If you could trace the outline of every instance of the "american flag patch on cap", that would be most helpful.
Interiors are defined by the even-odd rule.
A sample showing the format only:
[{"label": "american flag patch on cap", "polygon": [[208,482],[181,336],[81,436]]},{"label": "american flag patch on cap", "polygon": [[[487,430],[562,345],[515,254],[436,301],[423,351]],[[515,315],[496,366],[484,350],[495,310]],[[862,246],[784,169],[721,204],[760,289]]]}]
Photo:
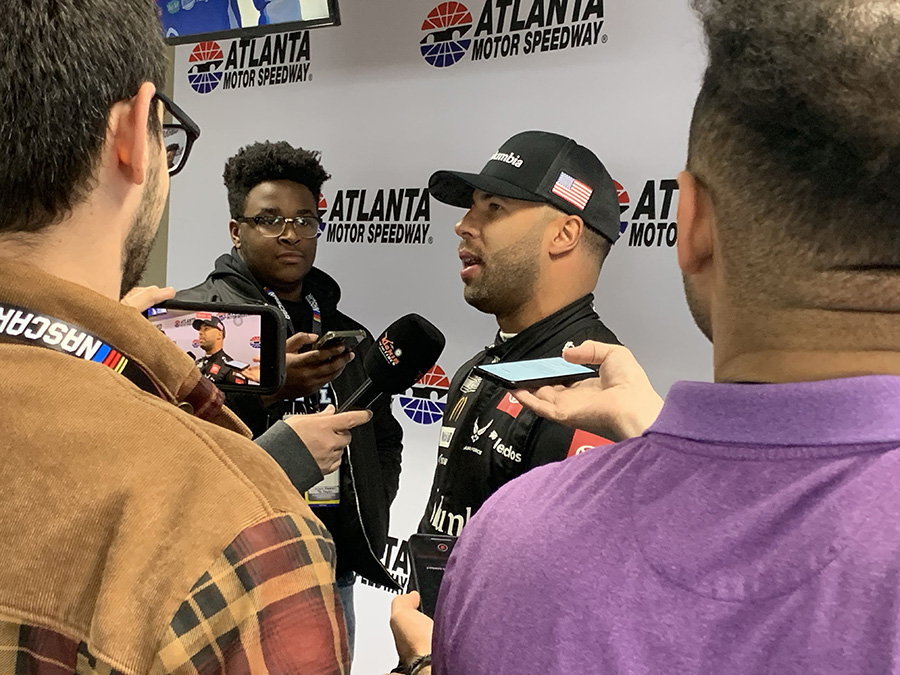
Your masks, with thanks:
[{"label": "american flag patch on cap", "polygon": [[593,192],[592,188],[562,171],[551,191],[553,193],[582,210],[585,208]]}]

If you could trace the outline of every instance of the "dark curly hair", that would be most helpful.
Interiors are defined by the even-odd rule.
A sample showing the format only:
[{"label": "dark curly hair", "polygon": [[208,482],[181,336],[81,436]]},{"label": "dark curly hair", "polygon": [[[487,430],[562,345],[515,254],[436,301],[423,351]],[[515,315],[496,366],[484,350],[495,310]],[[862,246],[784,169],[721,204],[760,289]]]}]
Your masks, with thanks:
[{"label": "dark curly hair", "polygon": [[288,180],[306,186],[315,198],[319,197],[323,183],[331,178],[319,161],[321,152],[295,148],[285,141],[273,142],[266,141],[248,145],[242,148],[226,162],[223,176],[228,195],[229,206],[232,218],[243,217],[247,195],[256,186],[263,182],[279,180]]},{"label": "dark curly hair", "polygon": [[[5,4],[0,17],[0,32],[3,36],[3,47],[0,51],[0,137],[4,140],[0,158],[0,234],[39,231],[58,222],[89,195],[94,186],[95,173],[107,135],[109,111],[115,103],[133,97],[147,80],[160,88],[165,81],[166,57],[154,0],[37,0]],[[157,114],[150,114],[149,131],[161,144],[161,128]]]},{"label": "dark curly hair", "polygon": [[707,36],[709,61],[691,125],[688,167],[708,188],[714,202],[725,261],[738,271],[739,283],[776,283],[787,289],[783,275],[841,270],[846,273],[896,270],[900,262],[900,26],[900,4],[886,0],[693,0]]}]

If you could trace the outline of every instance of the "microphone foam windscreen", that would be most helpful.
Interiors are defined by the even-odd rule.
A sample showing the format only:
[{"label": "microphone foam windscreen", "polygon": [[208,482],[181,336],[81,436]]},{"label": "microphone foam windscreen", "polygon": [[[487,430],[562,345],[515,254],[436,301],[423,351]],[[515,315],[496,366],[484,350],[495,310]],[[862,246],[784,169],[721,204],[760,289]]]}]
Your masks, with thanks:
[{"label": "microphone foam windscreen", "polygon": [[374,347],[367,353],[364,363],[366,374],[380,391],[390,395],[398,394],[406,390],[422,377],[437,361],[445,347],[445,337],[433,324],[417,314],[410,314],[402,317],[393,323],[376,339]]}]

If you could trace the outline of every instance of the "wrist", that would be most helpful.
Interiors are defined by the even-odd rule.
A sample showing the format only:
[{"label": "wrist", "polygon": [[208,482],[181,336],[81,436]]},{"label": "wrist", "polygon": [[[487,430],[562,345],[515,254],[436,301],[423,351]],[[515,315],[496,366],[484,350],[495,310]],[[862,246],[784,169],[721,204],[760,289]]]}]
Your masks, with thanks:
[{"label": "wrist", "polygon": [[653,424],[658,416],[663,404],[662,399],[657,396],[655,400],[649,401],[643,406],[628,409],[620,418],[617,426],[617,430],[620,436],[619,440],[624,440],[640,436]]},{"label": "wrist", "polygon": [[431,672],[432,654],[427,654],[414,657],[405,671],[407,675],[427,675]]}]

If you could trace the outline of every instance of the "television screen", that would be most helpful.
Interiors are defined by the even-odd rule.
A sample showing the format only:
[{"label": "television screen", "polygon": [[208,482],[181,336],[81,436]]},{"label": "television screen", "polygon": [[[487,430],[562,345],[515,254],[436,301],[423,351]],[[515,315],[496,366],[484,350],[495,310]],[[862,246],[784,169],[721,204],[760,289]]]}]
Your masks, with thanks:
[{"label": "television screen", "polygon": [[268,33],[340,24],[337,0],[157,0],[157,6],[165,38],[170,45],[197,42],[204,40],[235,37],[253,37]]}]

